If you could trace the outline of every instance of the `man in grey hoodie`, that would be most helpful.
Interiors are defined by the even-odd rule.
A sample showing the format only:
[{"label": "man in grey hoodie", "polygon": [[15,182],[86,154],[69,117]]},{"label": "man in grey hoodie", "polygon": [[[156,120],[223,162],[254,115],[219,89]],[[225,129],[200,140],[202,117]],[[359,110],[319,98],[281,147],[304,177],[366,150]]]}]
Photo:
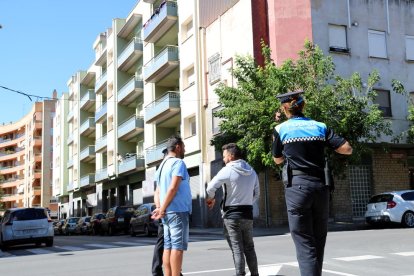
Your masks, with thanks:
[{"label": "man in grey hoodie", "polygon": [[242,275],[246,275],[245,268],[246,261],[252,276],[258,275],[258,266],[253,239],[253,204],[259,197],[259,183],[257,175],[253,168],[245,161],[241,159],[241,149],[234,143],[230,143],[222,146],[223,154],[223,160],[226,165],[218,173],[207,186],[207,197],[206,202],[209,208],[213,208],[216,199],[214,199],[216,190],[223,186],[224,196],[222,203],[222,211],[224,222],[224,234],[231,249],[233,254],[233,258],[237,276]]}]

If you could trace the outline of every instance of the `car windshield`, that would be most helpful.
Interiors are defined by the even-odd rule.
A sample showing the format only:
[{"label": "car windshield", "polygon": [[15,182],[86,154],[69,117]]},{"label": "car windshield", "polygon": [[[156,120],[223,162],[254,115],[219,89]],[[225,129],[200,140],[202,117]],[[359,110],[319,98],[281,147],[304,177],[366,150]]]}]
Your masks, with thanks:
[{"label": "car windshield", "polygon": [[86,217],[84,221],[86,222],[90,222],[91,218],[92,217]]},{"label": "car windshield", "polygon": [[71,218],[67,221],[70,223],[75,223],[80,219],[78,218]]},{"label": "car windshield", "polygon": [[121,217],[124,216],[131,216],[134,211],[135,210],[131,207],[119,207],[121,208],[117,208],[116,213],[117,215]]},{"label": "car windshield", "polygon": [[391,194],[379,194],[381,195],[376,195],[370,198],[369,203],[375,203],[388,202],[392,200],[394,196]]},{"label": "car windshield", "polygon": [[39,219],[43,219],[47,218],[47,216],[45,210],[41,209],[24,209],[22,210],[18,210],[14,212],[13,211],[12,217],[13,221],[36,220]]}]

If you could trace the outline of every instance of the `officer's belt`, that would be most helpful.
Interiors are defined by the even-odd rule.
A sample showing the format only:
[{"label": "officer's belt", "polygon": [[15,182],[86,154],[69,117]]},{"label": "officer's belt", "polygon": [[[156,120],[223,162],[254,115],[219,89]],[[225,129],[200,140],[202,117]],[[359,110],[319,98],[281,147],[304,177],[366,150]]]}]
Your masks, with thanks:
[{"label": "officer's belt", "polygon": [[321,171],[305,171],[307,172],[300,170],[292,169],[292,176],[306,175],[320,178],[324,178],[324,173]]}]

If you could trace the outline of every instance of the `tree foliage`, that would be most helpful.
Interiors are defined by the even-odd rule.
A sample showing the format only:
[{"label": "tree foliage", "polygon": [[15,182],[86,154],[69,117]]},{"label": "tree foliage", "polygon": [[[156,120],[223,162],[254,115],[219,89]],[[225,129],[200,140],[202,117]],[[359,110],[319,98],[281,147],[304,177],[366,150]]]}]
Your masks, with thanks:
[{"label": "tree foliage", "polygon": [[[374,102],[377,93],[373,88],[380,79],[379,75],[375,70],[370,74],[367,80],[363,81],[359,73],[355,73],[347,79],[335,74],[335,66],[331,57],[324,55],[320,48],[310,42],[306,42],[296,61],[288,60],[278,67],[274,63],[270,56],[270,49],[263,44],[262,52],[266,63],[262,66],[257,66],[253,58],[249,56],[237,56],[235,60],[236,65],[232,73],[237,81],[237,87],[219,85],[215,91],[223,108],[214,114],[222,120],[220,124],[221,135],[214,137],[211,142],[218,151],[224,143],[235,142],[246,152],[246,159],[259,171],[269,166],[274,166],[270,151],[273,128],[279,123],[274,121],[274,114],[280,107],[280,102],[274,98],[280,94],[299,89],[304,90],[306,103],[304,111],[305,116],[325,123],[350,142],[355,150],[352,159],[356,160],[370,148],[366,144],[376,142],[381,135],[391,136],[392,132],[390,122],[384,119],[382,112]],[[341,160],[338,156],[328,152],[332,159],[338,158],[334,170],[341,166]]]}]

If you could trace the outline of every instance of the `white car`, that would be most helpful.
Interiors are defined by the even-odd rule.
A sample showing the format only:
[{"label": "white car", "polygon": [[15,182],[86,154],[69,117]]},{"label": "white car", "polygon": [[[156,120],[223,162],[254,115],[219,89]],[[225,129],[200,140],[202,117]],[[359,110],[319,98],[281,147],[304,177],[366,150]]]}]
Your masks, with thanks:
[{"label": "white car", "polygon": [[379,194],[372,196],[367,205],[367,209],[365,214],[365,218],[367,223],[372,225],[377,223],[390,222],[399,223],[407,227],[414,227],[414,190],[405,190],[403,191],[399,191],[387,192]]},{"label": "white car", "polygon": [[54,232],[52,221],[49,216],[45,208],[13,208],[6,210],[0,224],[0,245],[3,249],[9,246],[14,245],[33,243],[39,246],[44,243],[49,247],[53,246]]}]

